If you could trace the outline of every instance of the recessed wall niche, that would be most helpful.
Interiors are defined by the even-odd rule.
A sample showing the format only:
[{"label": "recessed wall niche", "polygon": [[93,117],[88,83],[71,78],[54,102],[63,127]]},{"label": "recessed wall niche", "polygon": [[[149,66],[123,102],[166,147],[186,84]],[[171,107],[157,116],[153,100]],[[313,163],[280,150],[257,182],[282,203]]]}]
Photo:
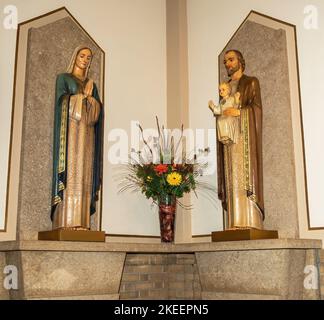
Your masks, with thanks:
[{"label": "recessed wall niche", "polygon": [[227,75],[223,63],[225,52],[230,49],[236,49],[241,51],[246,61],[246,67],[245,74],[257,77],[260,82],[262,98],[263,118],[263,168],[265,211],[265,229],[272,230],[279,230],[280,238],[300,238],[300,228],[307,224],[308,207],[307,202],[307,190],[304,157],[300,94],[295,26],[275,19],[256,12],[251,12],[227,44],[219,56],[219,82],[227,80]]},{"label": "recessed wall niche", "polygon": [[[14,94],[12,128],[11,134],[7,205],[5,240],[26,240],[37,239],[38,231],[51,230],[50,212],[51,208],[52,158],[55,84],[57,74],[66,72],[72,55],[76,47],[83,45],[90,47],[94,55],[90,71],[90,76],[98,85],[101,100],[103,101],[104,93],[104,65],[105,53],[69,12],[65,7],[47,14],[19,24],[16,55],[15,90]],[[100,229],[100,212],[92,217],[91,229]]]}]

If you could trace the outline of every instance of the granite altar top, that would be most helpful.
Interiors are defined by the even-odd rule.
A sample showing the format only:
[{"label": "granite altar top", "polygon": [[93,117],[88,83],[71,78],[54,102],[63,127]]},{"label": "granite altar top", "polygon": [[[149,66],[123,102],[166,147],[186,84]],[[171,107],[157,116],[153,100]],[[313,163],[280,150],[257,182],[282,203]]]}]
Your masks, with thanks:
[{"label": "granite altar top", "polygon": [[236,251],[259,250],[294,249],[322,249],[322,241],[309,239],[269,239],[265,240],[234,241],[222,242],[191,243],[181,244],[168,244],[158,243],[151,244],[145,243],[139,243],[87,242],[81,242],[45,241],[20,241],[0,242],[0,251],[49,251],[104,252],[148,253],[186,253],[201,252],[224,251]]}]

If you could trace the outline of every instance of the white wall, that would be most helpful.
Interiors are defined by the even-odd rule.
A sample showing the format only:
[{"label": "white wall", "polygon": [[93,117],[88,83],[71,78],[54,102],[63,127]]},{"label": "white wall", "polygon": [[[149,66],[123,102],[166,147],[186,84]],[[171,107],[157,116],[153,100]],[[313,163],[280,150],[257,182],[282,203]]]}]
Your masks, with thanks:
[{"label": "white wall", "polygon": [[[217,97],[218,71],[218,55],[223,49],[233,34],[252,9],[259,12],[296,25],[297,29],[302,102],[303,120],[305,137],[306,159],[310,216],[312,227],[324,226],[324,214],[323,191],[324,171],[323,167],[324,159],[324,148],[322,148],[324,136],[324,128],[323,124],[324,112],[321,98],[324,85],[323,75],[324,71],[324,28],[323,24],[324,14],[324,1],[320,0],[309,1],[305,0],[256,0],[234,1],[230,4],[225,1],[217,0],[188,0],[189,63],[190,109],[190,127],[215,128],[214,120],[206,106],[209,99]],[[318,9],[318,30],[307,30],[304,26],[304,8],[311,3]],[[194,218],[193,225],[193,230],[200,233],[209,229],[205,222]],[[204,204],[204,200],[198,200],[194,215],[203,214],[197,212]],[[318,234],[313,233],[314,237],[324,237]]]},{"label": "white wall", "polygon": [[2,25],[3,9],[6,5],[14,5],[18,8],[19,22],[25,21],[61,7],[65,6],[103,49],[106,53],[106,67],[105,104],[106,111],[104,181],[103,228],[107,233],[132,234],[159,234],[157,217],[155,211],[151,211],[149,204],[142,195],[130,196],[129,194],[117,195],[116,182],[113,181],[114,167],[108,163],[108,136],[111,129],[122,128],[129,131],[131,120],[139,120],[146,127],[155,127],[155,115],[159,116],[161,122],[165,123],[166,119],[166,33],[165,0],[94,0],[90,1],[71,0],[67,1],[53,0],[49,1],[35,0],[15,0],[8,1],[0,0],[0,46],[3,50],[4,54],[0,60],[0,102],[1,110],[0,125],[1,129],[0,144],[0,176],[2,177],[0,187],[0,230],[4,219],[9,145],[12,102],[16,37],[16,30],[5,30]]}]

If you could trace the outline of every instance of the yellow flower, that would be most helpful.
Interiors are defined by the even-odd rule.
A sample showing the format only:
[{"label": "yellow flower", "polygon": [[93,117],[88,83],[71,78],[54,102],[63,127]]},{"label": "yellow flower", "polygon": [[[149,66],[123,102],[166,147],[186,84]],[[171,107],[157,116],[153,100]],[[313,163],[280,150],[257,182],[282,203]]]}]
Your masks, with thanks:
[{"label": "yellow flower", "polygon": [[152,182],[153,178],[150,176],[147,177],[147,182],[150,182],[148,183]]},{"label": "yellow flower", "polygon": [[179,173],[175,172],[168,174],[167,178],[167,182],[172,186],[178,186],[180,185],[182,181],[182,177]]}]

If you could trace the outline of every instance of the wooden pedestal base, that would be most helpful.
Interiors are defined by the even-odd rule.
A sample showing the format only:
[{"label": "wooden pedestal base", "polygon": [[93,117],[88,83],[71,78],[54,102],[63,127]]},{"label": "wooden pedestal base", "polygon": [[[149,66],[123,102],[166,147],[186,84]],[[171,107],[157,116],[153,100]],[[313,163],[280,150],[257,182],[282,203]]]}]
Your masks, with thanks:
[{"label": "wooden pedestal base", "polygon": [[212,232],[212,242],[233,241],[251,240],[266,239],[278,239],[278,231],[263,230],[251,229],[245,229],[241,230],[229,230],[217,232]]},{"label": "wooden pedestal base", "polygon": [[85,231],[65,230],[54,230],[50,231],[40,232],[38,234],[38,240],[60,241],[75,241],[96,242],[105,242],[105,232],[103,231]]}]

